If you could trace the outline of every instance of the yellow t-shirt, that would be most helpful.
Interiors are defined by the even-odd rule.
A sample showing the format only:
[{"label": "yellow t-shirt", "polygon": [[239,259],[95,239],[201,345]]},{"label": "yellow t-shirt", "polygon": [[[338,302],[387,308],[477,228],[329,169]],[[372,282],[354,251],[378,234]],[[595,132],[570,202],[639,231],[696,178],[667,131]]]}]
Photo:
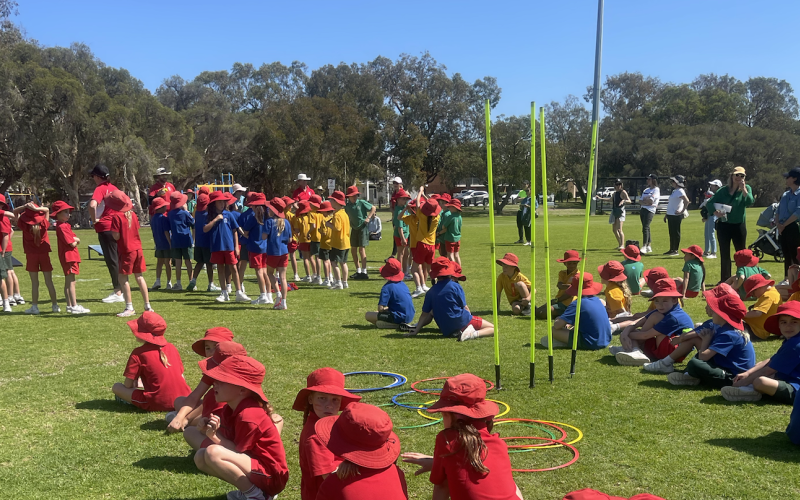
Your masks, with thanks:
[{"label": "yellow t-shirt", "polygon": [[523,282],[527,287],[530,292],[531,287],[531,283],[529,279],[519,271],[517,271],[512,278],[501,272],[497,280],[497,292],[504,290],[510,305],[511,303],[521,300],[521,296],[517,292],[515,287],[516,283]]},{"label": "yellow t-shirt", "polygon": [[311,242],[321,242],[321,236],[320,229],[324,219],[323,214],[315,211],[316,209],[312,208],[312,212],[308,214],[309,218],[309,224],[313,224],[315,227],[311,228]]},{"label": "yellow t-shirt", "polygon": [[405,215],[402,216],[401,219],[408,227],[409,231],[409,235],[408,240],[409,248],[414,249],[418,242],[418,218],[416,214],[403,212]]},{"label": "yellow t-shirt", "polygon": [[329,243],[332,249],[343,250],[350,249],[350,224],[349,217],[343,209],[340,209],[333,213],[332,222],[334,227],[332,228]]},{"label": "yellow t-shirt", "polygon": [[295,217],[297,224],[298,232],[297,237],[299,243],[308,243],[312,241],[309,237],[310,228],[312,213],[307,213]]},{"label": "yellow t-shirt", "polygon": [[770,287],[762,296],[758,298],[751,310],[756,311],[761,311],[763,314],[755,318],[745,318],[745,322],[749,325],[752,332],[761,339],[767,339],[771,334],[765,330],[764,325],[768,317],[775,314],[779,305],[782,304],[780,294],[774,287]]},{"label": "yellow t-shirt", "polygon": [[790,301],[800,301],[800,291],[793,293],[788,299],[787,302]]},{"label": "yellow t-shirt", "polygon": [[431,245],[435,245],[436,232],[439,224],[440,217],[439,215],[431,217],[425,215],[419,212],[417,216],[418,220],[418,241],[424,244]]},{"label": "yellow t-shirt", "polygon": [[300,229],[297,219],[296,215],[291,211],[287,211],[285,214],[286,219],[289,223],[292,231],[292,240],[297,242],[297,237],[299,233]]},{"label": "yellow t-shirt", "polygon": [[[558,282],[561,284],[571,285],[573,276],[576,276],[578,273],[578,268],[574,273],[570,274],[566,269],[559,271],[558,278]],[[567,306],[577,298],[574,296],[567,296],[565,299],[560,301],[563,305]],[[556,295],[556,299],[561,298],[564,294],[565,290],[559,289],[558,290]]]},{"label": "yellow t-shirt", "polygon": [[320,213],[319,215],[322,217],[321,221],[319,222],[320,232],[320,248],[326,250],[331,250],[330,240],[332,232],[331,228],[327,227],[327,222],[331,221],[332,216],[326,216]]},{"label": "yellow t-shirt", "polygon": [[606,287],[605,293],[606,307],[607,311],[611,312],[615,312],[615,316],[620,311],[626,311],[624,292],[618,284],[614,282],[610,282]]}]

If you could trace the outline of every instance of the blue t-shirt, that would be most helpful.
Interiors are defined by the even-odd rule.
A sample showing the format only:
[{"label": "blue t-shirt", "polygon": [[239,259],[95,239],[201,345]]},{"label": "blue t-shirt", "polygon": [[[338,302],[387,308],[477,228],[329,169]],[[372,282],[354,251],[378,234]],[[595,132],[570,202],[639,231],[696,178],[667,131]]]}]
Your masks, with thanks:
[{"label": "blue t-shirt", "polygon": [[434,284],[426,294],[423,305],[423,312],[432,313],[434,320],[442,333],[448,337],[459,333],[461,329],[467,326],[472,319],[471,313],[465,308],[466,304],[465,294],[459,284],[449,279],[440,279]]},{"label": "blue t-shirt", "polygon": [[210,239],[209,237],[210,233],[205,233],[203,229],[207,222],[207,211],[196,211],[195,216],[195,227],[197,228],[195,234],[195,247],[210,248]]},{"label": "blue t-shirt", "polygon": [[[583,348],[590,350],[596,350],[604,348],[610,344],[612,336],[608,314],[605,307],[598,297],[594,296],[582,297],[581,305],[580,332],[579,345]],[[577,301],[573,301],[567,308],[565,312],[559,317],[567,323],[574,326],[577,307]]]},{"label": "blue t-shirt", "polygon": [[777,371],[776,376],[776,380],[782,380],[792,385],[795,390],[800,390],[800,334],[784,340],[777,352],[772,356],[767,366]]},{"label": "blue t-shirt", "polygon": [[393,282],[387,281],[382,287],[378,305],[387,307],[393,318],[393,322],[399,324],[412,322],[415,315],[415,309],[411,295],[407,285],[403,282]]},{"label": "blue t-shirt", "polygon": [[291,227],[289,222],[284,219],[284,229],[281,233],[278,226],[278,219],[272,218],[265,221],[264,232],[267,236],[266,254],[270,256],[280,256],[289,254],[287,245],[291,242],[292,236]]},{"label": "blue t-shirt", "polygon": [[171,234],[172,248],[191,248],[193,245],[193,240],[191,230],[195,223],[195,220],[189,212],[181,208],[177,208],[168,212],[168,217]]},{"label": "blue t-shirt", "polygon": [[239,226],[237,222],[237,218],[233,216],[231,212],[226,210],[222,212],[223,219],[217,222],[209,232],[211,236],[211,248],[212,252],[226,251],[234,251],[234,245],[233,232],[238,230]]},{"label": "blue t-shirt", "polygon": [[708,348],[718,353],[710,359],[713,363],[731,373],[737,375],[755,366],[756,358],[752,342],[747,341],[733,326],[726,324],[724,325],[715,325],[715,331],[714,336]]},{"label": "blue t-shirt", "polygon": [[694,329],[694,324],[689,316],[681,307],[679,303],[665,314],[663,319],[652,328],[658,332],[669,337],[682,334],[684,329]]},{"label": "blue t-shirt", "polygon": [[261,254],[266,253],[267,247],[267,241],[262,238],[264,230],[264,224],[259,224],[252,209],[242,214],[238,221],[242,229],[248,233],[248,237],[240,236],[240,240],[245,244],[249,253]]},{"label": "blue t-shirt", "polygon": [[151,220],[151,228],[156,250],[170,250],[170,244],[164,232],[170,230],[168,218],[162,213],[155,213]]}]

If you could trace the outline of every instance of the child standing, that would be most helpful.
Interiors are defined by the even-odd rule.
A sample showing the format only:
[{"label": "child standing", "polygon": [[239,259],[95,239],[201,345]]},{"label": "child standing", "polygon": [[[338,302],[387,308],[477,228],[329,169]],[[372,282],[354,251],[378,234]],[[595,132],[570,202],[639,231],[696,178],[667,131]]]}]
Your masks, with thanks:
[{"label": "child standing", "polygon": [[347,188],[347,202],[345,209],[348,216],[351,229],[350,238],[350,243],[354,263],[356,267],[356,273],[349,277],[356,280],[369,279],[367,272],[367,259],[366,248],[369,244],[369,238],[368,221],[375,215],[376,209],[372,204],[365,200],[357,198],[360,194],[358,189],[355,185]]},{"label": "child standing", "polygon": [[346,202],[344,194],[340,191],[334,191],[328,199],[335,211],[330,222],[326,223],[331,232],[330,241],[331,248],[330,253],[333,268],[334,282],[327,288],[332,289],[341,289],[348,288],[347,277],[348,279],[348,271],[347,262],[350,249],[350,225],[349,218],[344,209]]},{"label": "child standing", "polygon": [[606,285],[605,294],[607,315],[610,319],[631,317],[631,292],[627,284],[627,279],[623,265],[617,261],[610,261],[606,264],[597,268],[601,279],[602,284]]},{"label": "child standing", "polygon": [[330,243],[331,231],[327,224],[331,221],[331,215],[334,210],[329,201],[325,201],[320,204],[318,212],[321,216],[320,223],[320,248],[318,257],[320,273],[324,272],[325,279],[321,284],[326,287],[330,286],[333,280],[331,272],[330,253],[331,247]]},{"label": "child standing", "polygon": [[196,221],[189,211],[186,210],[187,196],[177,191],[170,193],[170,210],[168,214],[168,218],[171,235],[170,243],[171,249],[171,257],[176,261],[176,281],[171,290],[182,290],[181,274],[183,265],[185,264],[187,273],[192,280],[192,268],[191,261],[194,257],[193,252],[194,243],[192,233]]},{"label": "child standing", "polygon": [[121,317],[128,317],[136,314],[132,302],[131,290],[128,276],[134,275],[143,298],[145,311],[153,311],[150,304],[148,290],[143,274],[146,270],[146,266],[139,233],[139,219],[132,209],[132,203],[129,197],[120,190],[116,190],[108,193],[104,199],[105,206],[114,211],[111,222],[111,234],[117,245],[119,264],[119,282],[126,305],[125,309],[116,316]]},{"label": "child standing", "polygon": [[[278,288],[278,296],[273,309],[280,310],[287,309],[286,297],[288,292],[288,286],[286,276],[286,269],[288,265],[289,258],[288,245],[291,241],[291,228],[289,224],[284,218],[284,208],[282,199],[275,197],[267,206],[270,213],[270,217],[266,224],[263,237],[267,240],[266,253],[267,275],[269,283],[268,299],[271,299],[271,290]],[[277,271],[277,279],[274,277]]]},{"label": "child standing", "polygon": [[[610,323],[605,307],[597,295],[602,289],[602,283],[595,283],[591,273],[584,273],[580,314],[581,318],[579,327],[578,348],[585,350],[596,350],[604,348],[610,344],[612,335],[612,327],[616,330],[620,329],[618,325]],[[575,319],[577,311],[577,301],[573,301],[553,324],[553,330],[552,334],[554,347],[572,347]],[[564,291],[565,295],[577,296],[579,282],[579,278],[575,275],[569,288]],[[540,338],[540,342],[543,346],[548,347],[548,336]]]},{"label": "child standing", "polygon": [[748,249],[738,251],[734,253],[734,260],[737,267],[737,271],[735,275],[730,277],[726,282],[737,290],[742,300],[746,298],[745,290],[743,286],[745,281],[750,277],[754,275],[759,274],[768,280],[771,279],[770,273],[758,265],[759,263],[759,258],[753,255],[752,251]]},{"label": "child standing", "polygon": [[267,266],[267,241],[265,237],[266,225],[268,221],[267,208],[267,201],[264,194],[256,192],[249,192],[246,204],[250,209],[240,218],[241,228],[244,233],[250,268],[255,270],[260,292],[259,296],[250,303],[254,305],[260,305],[273,304],[271,285],[271,279],[268,275]]},{"label": "child standing", "polygon": [[771,357],[759,363],[752,368],[736,376],[733,380],[733,387],[722,387],[722,396],[729,401],[758,401],[765,395],[778,402],[786,404],[792,404],[796,398],[796,391],[800,389],[800,302],[789,302],[778,307],[776,314],[768,318],[765,325],[766,330],[776,335],[782,335],[785,339],[776,353]]},{"label": "child standing", "polygon": [[387,280],[381,290],[377,312],[369,312],[365,313],[365,319],[379,328],[392,329],[402,328],[409,329],[408,323],[412,323],[415,315],[415,309],[411,295],[407,287],[403,281],[404,277],[401,264],[397,259],[389,258],[384,266],[380,268],[380,275]]},{"label": "child standing", "polygon": [[221,295],[215,299],[219,302],[226,302],[230,300],[229,293],[221,278],[227,275],[232,277],[236,286],[235,302],[247,302],[251,300],[241,291],[239,276],[235,266],[238,262],[239,245],[238,238],[240,229],[236,221],[230,212],[226,210],[228,200],[226,194],[220,191],[214,191],[209,198],[210,204],[208,210],[207,224],[202,228],[204,232],[209,233],[211,237],[211,264],[218,264],[218,272],[222,289]]},{"label": "child standing", "polygon": [[434,485],[433,498],[473,499],[488,498],[499,500],[522,500],[522,495],[513,478],[507,446],[498,434],[492,434],[493,419],[499,412],[498,404],[486,400],[486,386],[483,380],[471,373],[448,378],[441,392],[439,400],[426,410],[430,413],[440,413],[445,429],[437,434],[433,457],[415,453],[403,453],[403,461],[421,466],[416,475],[430,471],[430,482]]},{"label": "child standing", "polygon": [[292,240],[288,246],[289,254],[294,276],[293,281],[297,282],[301,281],[298,272],[296,256],[296,251],[298,250],[299,246],[296,235],[299,231],[295,214],[292,210],[296,207],[295,200],[287,196],[281,198],[286,207],[284,211],[285,217],[292,229]]},{"label": "child standing", "polygon": [[424,192],[424,186],[421,186],[417,199],[417,205],[419,208],[417,216],[418,220],[418,242],[413,252],[413,260],[417,267],[417,272],[419,276],[423,291],[428,292],[427,283],[431,267],[435,254],[435,236],[439,225],[441,208],[435,200],[430,199],[422,203],[422,196]]},{"label": "child standing", "polygon": [[565,293],[571,286],[573,279],[578,276],[578,264],[581,260],[579,253],[575,250],[569,250],[564,253],[563,259],[556,259],[557,262],[563,263],[566,269],[559,271],[557,286],[557,294],[550,304],[545,304],[536,308],[536,319],[547,319],[547,308],[551,308],[551,317],[555,318],[563,314],[569,305],[575,300],[575,296],[571,296]]},{"label": "child standing", "polygon": [[277,495],[285,488],[289,474],[283,445],[278,431],[271,418],[272,408],[262,389],[265,369],[260,362],[245,356],[230,356],[217,365],[201,367],[203,374],[213,379],[217,402],[227,403],[220,416],[211,415],[202,430],[207,438],[193,458],[199,470],[229,483],[239,490],[238,494],[229,494],[229,498],[263,499]]},{"label": "child standing", "polygon": [[316,423],[326,417],[336,416],[351,403],[360,401],[361,397],[345,391],[345,378],[342,373],[332,368],[320,368],[308,375],[306,388],[299,390],[292,408],[303,413],[303,427],[299,439],[299,459],[301,471],[301,500],[315,500],[320,486],[328,475],[335,472],[341,460],[334,456],[317,436]]},{"label": "child standing", "polygon": [[52,279],[52,266],[49,254],[51,249],[48,233],[49,223],[49,209],[45,207],[39,207],[31,202],[16,208],[14,212],[18,216],[17,225],[22,232],[23,240],[23,249],[26,256],[26,269],[29,273],[32,287],[31,296],[31,307],[24,313],[35,315],[39,314],[38,302],[39,296],[39,283],[38,272],[42,274],[51,299],[53,312],[60,312],[55,289]]},{"label": "child standing", "polygon": [[309,198],[309,203],[311,207],[311,211],[309,215],[311,222],[311,229],[310,256],[315,273],[311,282],[313,284],[322,285],[323,268],[319,256],[319,251],[321,247],[322,227],[325,218],[323,214],[319,212],[322,201],[320,196],[314,194]]},{"label": "child standing", "polygon": [[419,241],[419,220],[417,212],[418,207],[416,200],[410,200],[406,205],[401,217],[402,222],[407,226],[409,234],[408,239],[408,246],[406,259],[407,269],[407,274],[411,275],[415,282],[415,289],[412,295],[413,299],[422,295],[428,290],[425,282],[421,278],[413,258]]},{"label": "child standing", "polygon": [[77,304],[75,285],[76,276],[80,273],[80,265],[81,259],[77,247],[80,241],[75,235],[69,222],[70,212],[75,208],[60,200],[53,203],[51,213],[57,220],[56,230],[59,258],[65,277],[65,285],[64,289],[68,312],[75,314],[85,314],[91,311]]},{"label": "child standing", "polygon": [[10,244],[11,228],[10,217],[15,218],[13,212],[8,211],[9,207],[4,196],[0,193],[0,297],[2,300],[3,312],[12,312],[11,305],[11,300],[13,300],[13,285],[8,273],[8,268],[13,266],[6,257],[7,253],[10,258],[10,251],[6,252]]},{"label": "child standing", "polygon": [[397,252],[397,259],[401,264],[404,272],[404,276],[410,276],[408,263],[409,251],[409,227],[404,221],[402,217],[407,205],[410,200],[410,196],[404,189],[400,188],[395,194],[396,204],[392,211],[393,238]]},{"label": "child standing", "polygon": [[774,281],[765,279],[761,274],[754,274],[748,278],[744,283],[744,289],[746,293],[746,297],[755,296],[757,300],[744,317],[744,321],[749,332],[761,340],[765,340],[770,337],[770,332],[766,330],[765,325],[767,318],[775,314],[780,304],[782,303],[779,292],[774,287]]},{"label": "child standing", "polygon": [[314,281],[314,275],[317,274],[314,268],[314,263],[311,259],[311,254],[310,250],[311,242],[311,226],[313,222],[311,212],[311,207],[309,201],[298,202],[298,207],[295,218],[297,230],[296,235],[298,242],[298,247],[301,254],[306,275],[301,281],[310,283]]},{"label": "child standing", "polygon": [[497,259],[495,262],[503,268],[497,279],[497,304],[500,304],[500,294],[504,291],[510,305],[511,309],[513,315],[520,315],[531,316],[531,282],[525,275],[521,273],[518,264],[518,257],[512,253],[506,253],[502,259]]},{"label": "child standing", "polygon": [[638,247],[634,245],[628,245],[621,251],[626,260],[621,262],[623,266],[629,289],[633,295],[639,295],[641,290],[645,283],[643,276],[644,267],[641,261],[641,253]]},{"label": "child standing", "polygon": [[195,243],[194,254],[195,266],[191,281],[187,287],[187,291],[193,291],[196,287],[196,281],[203,267],[206,268],[208,283],[207,292],[214,292],[222,290],[214,284],[214,268],[211,262],[211,244],[209,235],[203,229],[207,223],[208,207],[210,201],[209,194],[204,193],[200,193],[197,198],[197,202],[194,213],[195,221]]},{"label": "child standing", "polygon": [[[127,323],[133,334],[143,345],[133,350],[128,360],[124,373],[124,383],[114,383],[112,390],[118,401],[126,402],[146,411],[173,411],[175,398],[188,396],[191,391],[183,377],[184,368],[178,350],[163,337],[167,327],[165,320],[159,315],[151,311],[145,311],[140,317]],[[135,385],[139,380],[142,384],[141,389]]]},{"label": "child standing", "polygon": [[171,252],[169,231],[170,231],[169,221],[165,214],[168,207],[169,203],[161,197],[156,197],[150,205],[150,209],[153,213],[150,224],[155,246],[155,256],[157,260],[156,279],[149,291],[155,291],[161,289],[161,276],[163,267],[166,266],[167,284],[167,289],[172,289],[171,274]]},{"label": "child standing", "polygon": [[447,216],[444,220],[444,230],[439,233],[443,235],[443,239],[447,258],[461,266],[460,251],[460,245],[462,221],[461,208],[461,201],[457,199],[453,199],[446,204],[447,212]]},{"label": "child standing", "polygon": [[680,251],[684,253],[684,259],[682,287],[682,298],[692,298],[697,297],[700,293],[705,291],[705,273],[704,260],[702,255],[704,251],[697,245],[693,245]]}]

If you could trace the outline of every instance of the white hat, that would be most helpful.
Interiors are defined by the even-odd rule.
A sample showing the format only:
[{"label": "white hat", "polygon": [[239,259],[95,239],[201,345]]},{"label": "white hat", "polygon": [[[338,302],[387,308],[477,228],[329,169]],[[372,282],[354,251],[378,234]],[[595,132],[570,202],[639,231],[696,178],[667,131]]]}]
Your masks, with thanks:
[{"label": "white hat", "polygon": [[165,175],[169,175],[172,173],[169,171],[166,170],[168,169],[161,167],[159,168],[158,168],[155,175],[158,176]]},{"label": "white hat", "polygon": [[395,183],[399,184],[403,184],[403,183],[402,179],[398,176],[398,177],[393,178],[392,182]]},{"label": "white hat", "polygon": [[303,173],[302,173],[297,176],[296,181],[310,181],[311,179]]},{"label": "white hat", "polygon": [[232,193],[234,193],[240,191],[247,191],[247,188],[238,183],[234,183],[232,187]]},{"label": "white hat", "polygon": [[722,183],[720,180],[716,179],[707,183],[710,185],[713,185],[718,187],[722,187]]}]

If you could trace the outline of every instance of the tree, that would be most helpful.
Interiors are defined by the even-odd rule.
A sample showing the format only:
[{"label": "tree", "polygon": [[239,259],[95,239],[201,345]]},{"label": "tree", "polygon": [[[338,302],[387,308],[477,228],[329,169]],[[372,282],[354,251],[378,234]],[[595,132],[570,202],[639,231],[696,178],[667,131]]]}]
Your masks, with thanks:
[{"label": "tree", "polygon": [[556,185],[563,185],[568,181],[573,181],[583,202],[586,203],[586,180],[588,180],[588,168],[590,159],[591,139],[592,126],[589,111],[581,104],[577,97],[569,94],[563,103],[553,102],[546,106],[546,114],[545,131],[547,139],[548,173]]}]

